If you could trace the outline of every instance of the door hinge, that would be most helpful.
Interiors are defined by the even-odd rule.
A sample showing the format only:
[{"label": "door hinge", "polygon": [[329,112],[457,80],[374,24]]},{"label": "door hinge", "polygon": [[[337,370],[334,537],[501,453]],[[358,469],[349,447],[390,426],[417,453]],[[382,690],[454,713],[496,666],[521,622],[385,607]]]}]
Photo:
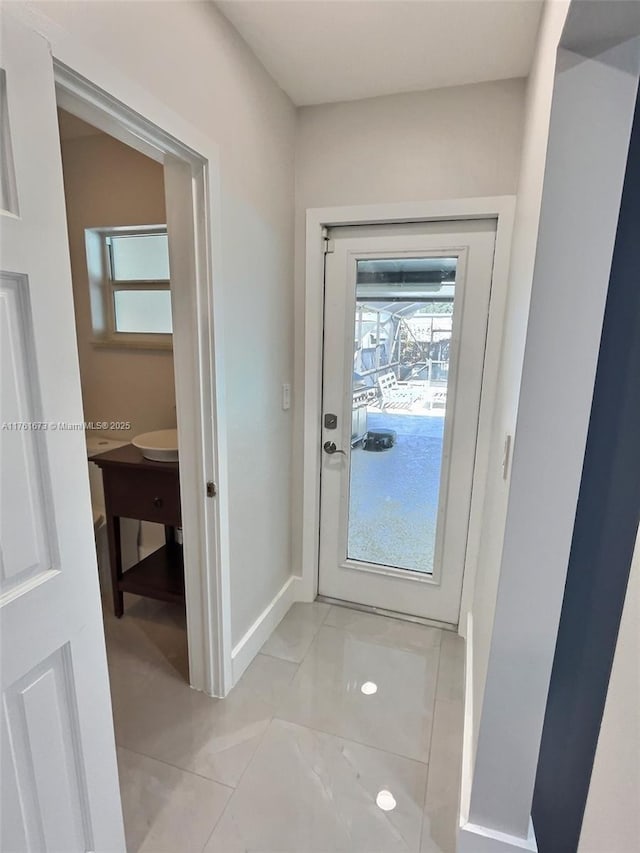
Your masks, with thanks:
[{"label": "door hinge", "polygon": [[323,228],[322,233],[324,244],[324,253],[326,254],[333,253],[335,249],[334,240],[329,238],[329,233],[327,228]]},{"label": "door hinge", "polygon": [[208,481],[206,485],[206,491],[207,497],[213,497],[217,495],[217,490],[216,485],[213,481]]}]

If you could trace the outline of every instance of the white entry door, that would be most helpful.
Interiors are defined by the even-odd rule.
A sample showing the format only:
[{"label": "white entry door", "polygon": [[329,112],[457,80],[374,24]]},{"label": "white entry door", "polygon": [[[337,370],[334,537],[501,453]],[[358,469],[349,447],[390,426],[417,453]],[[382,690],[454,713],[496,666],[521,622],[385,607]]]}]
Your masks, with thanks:
[{"label": "white entry door", "polygon": [[458,620],[469,521],[494,252],[496,220],[479,220],[401,225],[344,227],[330,230],[326,255],[319,592],[332,598],[455,624]]},{"label": "white entry door", "polygon": [[125,850],[89,491],[66,227],[52,60],[48,44],[39,35],[16,22],[3,3],[0,102],[2,115],[0,161],[0,404],[1,412],[0,445],[0,617],[2,703],[1,738],[1,850],[61,852]]}]

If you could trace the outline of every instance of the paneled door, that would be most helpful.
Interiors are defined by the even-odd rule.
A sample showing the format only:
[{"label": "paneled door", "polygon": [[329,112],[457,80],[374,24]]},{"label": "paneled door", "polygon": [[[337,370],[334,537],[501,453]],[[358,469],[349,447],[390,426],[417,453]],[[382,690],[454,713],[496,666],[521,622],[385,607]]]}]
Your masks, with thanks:
[{"label": "paneled door", "polygon": [[0,623],[2,704],[1,737],[1,850],[6,851],[125,851],[90,502],[68,250],[52,59],[47,42],[13,18],[6,3],[2,5],[0,199],[0,409]]},{"label": "paneled door", "polygon": [[319,591],[323,596],[452,624],[458,623],[471,503],[495,242],[496,220],[484,220],[333,228],[328,235],[325,274],[321,504]]}]

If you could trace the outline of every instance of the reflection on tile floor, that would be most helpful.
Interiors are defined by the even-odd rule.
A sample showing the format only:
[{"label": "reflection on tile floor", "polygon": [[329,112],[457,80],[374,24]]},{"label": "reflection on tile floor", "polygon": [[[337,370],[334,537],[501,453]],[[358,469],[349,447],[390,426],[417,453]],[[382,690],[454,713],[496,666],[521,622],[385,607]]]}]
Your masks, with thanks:
[{"label": "reflection on tile floor", "polygon": [[294,605],[227,699],[215,700],[191,690],[186,682],[187,662],[184,617],[178,607],[127,596],[124,619],[118,621],[107,613],[105,622],[128,853],[246,853],[454,853],[462,742],[463,696],[463,641],[452,633],[320,603]]}]

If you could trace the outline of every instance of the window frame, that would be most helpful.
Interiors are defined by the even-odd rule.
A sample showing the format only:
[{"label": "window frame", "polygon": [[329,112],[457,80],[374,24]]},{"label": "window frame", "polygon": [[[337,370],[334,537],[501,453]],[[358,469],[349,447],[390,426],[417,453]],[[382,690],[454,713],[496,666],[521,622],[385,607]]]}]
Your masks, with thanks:
[{"label": "window frame", "polygon": [[116,226],[85,229],[85,238],[92,332],[92,343],[96,346],[123,348],[156,349],[173,349],[173,333],[135,332],[122,332],[117,330],[116,325],[114,294],[118,291],[171,290],[171,279],[150,279],[138,280],[114,279],[111,238],[115,237],[164,235],[168,234],[166,224],[134,226]]}]

